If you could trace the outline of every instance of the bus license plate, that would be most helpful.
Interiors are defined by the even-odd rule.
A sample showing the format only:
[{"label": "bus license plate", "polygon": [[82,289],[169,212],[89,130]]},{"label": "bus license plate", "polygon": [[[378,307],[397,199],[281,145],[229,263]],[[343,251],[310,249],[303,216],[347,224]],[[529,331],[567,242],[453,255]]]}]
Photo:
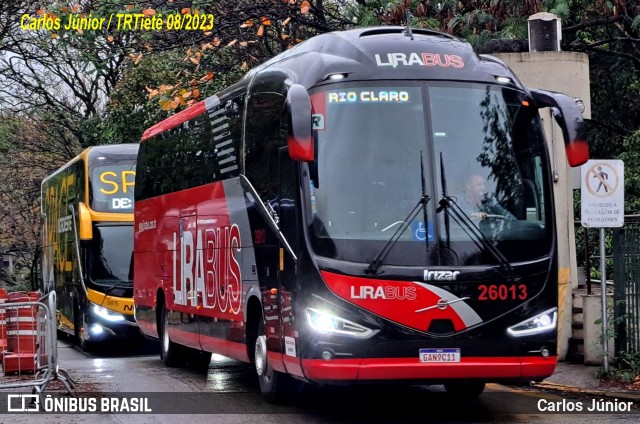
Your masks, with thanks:
[{"label": "bus license plate", "polygon": [[448,348],[444,349],[419,349],[419,356],[420,362],[437,363],[455,363],[460,362],[460,349],[456,348]]}]

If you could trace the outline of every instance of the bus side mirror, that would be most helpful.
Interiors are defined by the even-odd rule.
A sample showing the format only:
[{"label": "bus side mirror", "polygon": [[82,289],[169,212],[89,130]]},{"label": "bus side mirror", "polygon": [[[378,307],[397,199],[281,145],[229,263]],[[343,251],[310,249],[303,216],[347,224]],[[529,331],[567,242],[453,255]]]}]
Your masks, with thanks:
[{"label": "bus side mirror", "polygon": [[286,101],[286,108],[289,119],[288,150],[292,161],[309,162],[314,160],[314,148],[312,128],[312,123],[311,102],[307,91],[301,84],[293,84],[288,91]]},{"label": "bus side mirror", "polygon": [[554,108],[554,117],[561,129],[563,134],[567,158],[570,166],[574,167],[582,165],[589,160],[589,151],[586,139],[586,129],[581,108],[572,97],[559,93],[550,91],[535,89],[531,89],[532,98],[538,108],[549,107]]},{"label": "bus side mirror", "polygon": [[93,231],[91,214],[89,208],[81,201],[78,206],[78,214],[79,236],[79,240],[89,240],[93,239]]}]

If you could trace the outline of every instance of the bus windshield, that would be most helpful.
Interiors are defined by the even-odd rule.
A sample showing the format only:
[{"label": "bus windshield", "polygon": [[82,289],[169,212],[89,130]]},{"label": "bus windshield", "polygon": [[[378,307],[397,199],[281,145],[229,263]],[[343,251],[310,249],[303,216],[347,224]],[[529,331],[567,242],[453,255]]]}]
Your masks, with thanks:
[{"label": "bus windshield", "polygon": [[[93,231],[94,236],[90,249],[87,249],[87,261],[89,280],[95,285],[99,286],[101,291],[117,284],[118,289],[130,289],[133,283],[131,274],[132,266],[133,236],[133,227],[129,225],[108,226],[102,225],[96,225]],[[109,293],[117,296],[119,290]]]},{"label": "bus windshield", "polygon": [[552,243],[551,191],[546,149],[536,108],[530,106],[525,93],[501,85],[441,82],[394,82],[325,85],[311,92],[317,148],[308,202],[313,220],[310,235],[315,254],[343,260],[369,263],[404,222],[425,194],[432,200],[405,227],[384,259],[384,264],[406,266],[495,264],[501,260],[525,261],[550,255]]}]

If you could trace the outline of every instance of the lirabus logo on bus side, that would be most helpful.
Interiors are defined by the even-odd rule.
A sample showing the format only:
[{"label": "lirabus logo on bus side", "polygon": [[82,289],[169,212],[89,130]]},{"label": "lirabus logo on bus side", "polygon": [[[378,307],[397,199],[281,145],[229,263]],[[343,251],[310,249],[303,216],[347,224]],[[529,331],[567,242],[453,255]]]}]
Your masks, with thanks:
[{"label": "lirabus logo on bus side", "polygon": [[240,265],[236,257],[240,250],[240,229],[235,223],[229,226],[205,229],[198,229],[196,233],[186,229],[182,231],[179,237],[180,245],[178,250],[177,244],[178,234],[173,232],[173,281],[174,303],[187,306],[199,306],[200,298],[202,308],[216,310],[223,313],[239,314],[241,305],[241,278]]}]

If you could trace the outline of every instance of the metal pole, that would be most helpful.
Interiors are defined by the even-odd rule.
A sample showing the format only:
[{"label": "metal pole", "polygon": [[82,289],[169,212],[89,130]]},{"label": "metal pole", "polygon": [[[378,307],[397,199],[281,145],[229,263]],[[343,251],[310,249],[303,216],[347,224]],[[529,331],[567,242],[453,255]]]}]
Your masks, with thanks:
[{"label": "metal pole", "polygon": [[603,357],[604,372],[608,372],[608,356],[607,313],[606,277],[605,256],[606,256],[605,249],[605,228],[600,228],[600,262],[601,284],[602,320],[602,335]]},{"label": "metal pole", "polygon": [[584,242],[585,256],[585,269],[586,269],[585,273],[586,281],[587,295],[591,295],[592,291],[590,275],[590,269],[591,265],[590,260],[589,234],[588,227],[583,227]]}]

